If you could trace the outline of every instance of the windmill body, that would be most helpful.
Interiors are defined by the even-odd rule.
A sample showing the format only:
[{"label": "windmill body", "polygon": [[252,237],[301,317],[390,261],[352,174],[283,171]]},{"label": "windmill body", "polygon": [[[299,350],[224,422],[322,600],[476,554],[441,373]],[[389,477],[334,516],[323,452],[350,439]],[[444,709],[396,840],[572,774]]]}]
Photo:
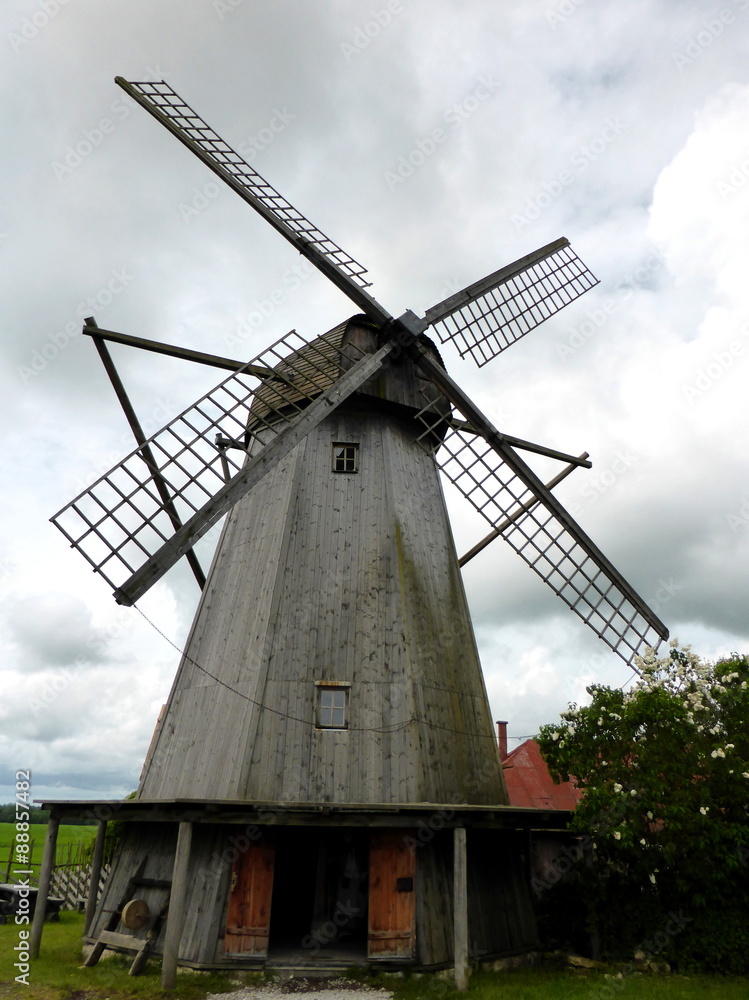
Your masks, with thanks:
[{"label": "windmill body", "polygon": [[[289,333],[247,364],[87,326],[133,429],[139,447],[52,519],[114,591],[117,602],[131,606],[185,554],[203,591],[170,697],[160,717],[134,800],[96,804],[100,846],[110,817],[124,821],[124,833],[101,899],[91,896],[86,926],[93,965],[107,945],[136,952],[135,969],[152,953],[164,954],[163,985],[172,987],[177,963],[203,968],[372,962],[430,968],[455,964],[457,981],[465,986],[469,939],[477,955],[498,956],[531,950],[538,945],[526,872],[530,831],[563,823],[552,811],[509,807],[459,565],[501,536],[582,620],[627,661],[669,632],[550,491],[557,481],[590,461],[502,434],[446,372],[427,329],[483,365],[597,283],[563,238],[491,274],[417,316],[409,311],[395,319],[368,293],[363,268],[301,215],[164,83],[132,84],[116,81],[347,295],[363,313],[309,342]],[[105,345],[112,340],[229,369],[233,374],[146,441]],[[439,476],[449,479],[490,525],[490,533],[458,562]],[[192,550],[197,540],[228,513],[207,581]],[[540,481],[519,451],[542,454],[567,465],[548,486]],[[92,803],[49,803],[54,822],[91,817]]]},{"label": "windmill body", "polygon": [[[220,541],[172,693],[146,764],[138,795],[147,799],[206,798],[260,801],[402,804],[468,802],[497,805],[507,803],[477,652],[438,473],[431,454],[419,443],[413,414],[422,402],[418,377],[409,361],[388,367],[362,391],[327,417],[231,511]],[[341,704],[338,718],[320,719],[328,710],[334,691]],[[347,326],[348,335],[368,336],[354,321]]]},{"label": "windmill body", "polygon": [[[424,379],[409,358],[385,368],[320,423],[233,508],[223,530],[171,694],[157,726],[117,859],[89,933],[100,941],[112,911],[143,862],[145,879],[170,882],[177,827],[167,819],[194,802],[203,820],[193,834],[183,961],[203,965],[311,962],[320,927],[337,928],[322,937],[327,964],[364,960],[432,967],[451,960],[452,908],[445,903],[453,866],[452,830],[443,828],[459,809],[475,807],[490,813],[508,803],[477,651],[438,471],[413,415],[424,405]],[[486,953],[532,947],[536,940],[513,831],[494,831],[491,859],[478,860],[488,846],[475,831],[476,922],[482,927],[509,888],[514,901],[485,939]],[[377,350],[377,335],[361,316],[319,338],[325,345],[355,342],[364,352]],[[279,406],[272,385],[256,402],[247,430],[255,448],[263,448],[268,428],[255,433],[258,411]],[[159,907],[159,888],[141,887],[138,896],[154,911]]]}]

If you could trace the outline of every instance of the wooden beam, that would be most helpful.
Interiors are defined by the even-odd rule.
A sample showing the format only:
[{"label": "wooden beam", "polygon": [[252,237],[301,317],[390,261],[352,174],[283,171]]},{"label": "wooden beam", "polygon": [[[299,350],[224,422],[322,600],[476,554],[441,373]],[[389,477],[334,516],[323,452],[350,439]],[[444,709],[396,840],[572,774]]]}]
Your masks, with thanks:
[{"label": "wooden beam", "polygon": [[468,990],[469,975],[468,952],[469,937],[468,932],[468,902],[466,829],[462,827],[454,829],[454,969],[456,988],[460,993]]},{"label": "wooden beam", "polygon": [[[391,318],[389,313],[360,286],[346,270],[346,258],[355,265],[353,258],[333,244],[334,250],[326,252],[320,248],[324,243],[333,243],[298,212],[233,150],[231,165],[236,167],[237,160],[245,166],[244,176],[251,179],[249,183],[240,175],[236,176],[214,152],[211,144],[201,145],[199,130],[193,128],[190,132],[164,110],[165,105],[161,105],[145,96],[134,84],[117,75],[115,82],[151,115],[157,120],[230,187],[346,295],[376,324],[383,324]],[[302,219],[301,232],[294,228],[280,212],[290,210]],[[191,122],[207,125],[191,108]],[[263,186],[272,193],[263,197],[254,192]],[[172,91],[178,103],[183,103],[181,97]],[[338,265],[341,255],[345,259]]]},{"label": "wooden beam", "polygon": [[[95,345],[140,450],[141,456],[149,471],[163,504],[164,509],[176,532],[183,525],[173,501],[169,487],[162,474],[156,459],[117,371],[110,353],[102,339],[95,339]],[[204,588],[207,580],[195,552],[191,550],[185,555],[200,589]],[[92,333],[98,328],[94,317],[89,317],[86,321],[88,325],[87,329]]]},{"label": "wooden beam", "polygon": [[605,574],[642,617],[656,632],[661,638],[668,638],[669,630],[656,614],[628,583],[593,541],[517,453],[513,451],[503,436],[439,364],[432,360],[420,344],[416,342],[411,346],[415,360],[447,398],[463,415],[481,435],[487,443],[504,461],[511,470],[541,502],[547,510],[570,535],[581,549]]},{"label": "wooden beam", "polygon": [[38,888],[31,931],[29,952],[31,958],[39,958],[41,940],[53,869],[54,869],[57,838],[60,820],[52,814],[48,821]]},{"label": "wooden beam", "polygon": [[92,861],[89,884],[89,889],[85,915],[84,936],[88,934],[92,926],[97,904],[99,884],[102,865],[107,824],[107,820],[99,820]]},{"label": "wooden beam", "polygon": [[186,348],[180,347],[100,328],[91,318],[86,318],[82,333],[93,338],[97,341],[108,341],[168,356],[230,371],[242,371],[262,379],[269,378],[289,382],[288,378],[265,366],[248,364],[244,362]]},{"label": "wooden beam", "polygon": [[[581,466],[588,469],[593,468],[587,452],[578,457],[501,432],[499,432],[504,441],[516,448],[529,451],[547,457]],[[480,437],[483,435],[467,421],[452,416],[448,422],[451,428]]]},{"label": "wooden beam", "polygon": [[164,944],[161,980],[162,989],[173,989],[175,985],[180,943],[183,929],[188,881],[188,869],[192,832],[192,824],[188,822],[180,822],[172,878],[172,885]]},{"label": "wooden beam", "polygon": [[391,340],[372,355],[365,355],[307,406],[256,455],[250,458],[235,476],[229,481],[114,593],[118,604],[131,606],[158,580],[227,512],[230,507],[244,496],[320,423],[376,372],[380,369],[397,345]]},{"label": "wooden beam", "polygon": [[[539,499],[535,497],[521,505],[506,519],[497,526],[460,558],[458,564],[461,568],[523,515],[528,512],[539,503]],[[575,464],[571,464],[564,469],[555,477],[546,484],[546,489],[551,490],[572,472],[578,464],[582,464],[582,460],[587,459],[588,453],[584,452]]]},{"label": "wooden beam", "polygon": [[569,246],[569,240],[562,237],[505,266],[450,296],[426,311],[424,318],[426,324],[431,325],[443,319],[501,283],[505,283],[515,276],[527,270],[536,263]]}]

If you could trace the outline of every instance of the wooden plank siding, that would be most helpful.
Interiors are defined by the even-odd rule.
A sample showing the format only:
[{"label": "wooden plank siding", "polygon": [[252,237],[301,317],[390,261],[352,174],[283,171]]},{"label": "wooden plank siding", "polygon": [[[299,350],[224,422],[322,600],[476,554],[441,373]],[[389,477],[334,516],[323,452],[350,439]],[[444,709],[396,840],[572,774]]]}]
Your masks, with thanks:
[{"label": "wooden plank siding", "polygon": [[[185,961],[200,964],[211,964],[223,956],[223,941],[232,860],[232,854],[227,849],[229,835],[240,836],[242,827],[194,826],[189,879],[185,907],[185,919],[179,958]],[[129,880],[145,857],[147,861],[143,876],[148,879],[171,880],[177,840],[177,824],[133,823],[126,825],[88,937],[92,939],[98,936],[123,893]],[[146,901],[152,913],[159,910],[165,900],[166,890],[147,886],[137,889],[137,897]],[[154,954],[162,954],[165,932],[163,928],[154,948]],[[145,926],[140,930],[126,930],[133,937],[145,939],[148,930]]]},{"label": "wooden plank siding", "polygon": [[417,874],[417,950],[419,964],[426,967],[439,966],[451,962],[453,953],[453,832],[441,830],[433,831],[428,826],[419,838],[419,831],[415,831],[418,846],[416,850]]},{"label": "wooden plank siding", "polygon": [[539,943],[529,890],[525,856],[526,838],[522,832],[468,830],[469,927],[471,944],[480,957],[518,953],[538,948]]},{"label": "wooden plank siding", "polygon": [[[286,851],[307,858],[313,871],[318,852],[309,848],[323,837],[340,846],[341,828],[315,827],[275,827],[269,813],[270,827],[194,823],[180,962],[200,967],[223,966],[254,967],[265,958],[268,943],[273,943],[274,918],[283,922],[302,905],[295,883],[269,905],[273,882],[273,846],[282,834]],[[369,830],[368,953],[371,959],[409,960],[422,969],[449,965],[453,956],[453,829],[441,829],[440,815],[450,818],[449,809],[429,814],[414,827]],[[469,940],[473,958],[488,958],[535,950],[538,942],[524,857],[525,834],[513,831],[467,829]],[[177,839],[177,823],[133,822],[125,825],[119,851],[103,893],[88,940],[96,938],[131,878],[146,857],[145,879],[171,879]],[[136,893],[156,913],[166,897],[164,889],[144,887]],[[232,910],[230,899],[232,866],[245,883],[236,887],[249,911]],[[413,877],[413,892],[397,892],[395,881],[402,877]],[[163,953],[163,930],[155,944],[154,955]],[[126,933],[144,939],[147,928]],[[227,922],[237,933],[227,934]]]},{"label": "wooden plank siding", "polygon": [[[446,966],[453,958],[453,834],[442,826],[457,803],[491,808],[509,804],[484,683],[437,466],[416,438],[422,429],[411,414],[424,404],[421,371],[405,357],[385,367],[305,438],[228,514],[169,697],[155,731],[134,804],[154,821],[128,821],[90,932],[94,938],[144,859],[147,879],[171,879],[177,839],[173,808],[195,810],[179,960],[187,965],[254,967],[270,952],[333,921],[343,871],[334,868],[347,849],[356,865],[358,901],[346,937],[373,958],[409,961],[423,968]],[[493,955],[535,944],[528,890],[514,832],[467,830],[469,941]],[[347,728],[318,729],[316,715],[317,684],[348,684]],[[325,345],[349,339],[370,352],[377,348],[378,331],[358,324],[330,332]],[[358,444],[358,472],[333,472],[333,443]],[[153,910],[161,907],[165,891],[145,885],[139,894]],[[259,807],[258,827],[243,826],[244,803]],[[276,404],[279,385],[269,382],[259,406]],[[250,420],[255,450],[274,434],[259,430]],[[330,378],[336,378],[337,355],[331,350]],[[404,807],[426,805],[415,817]],[[163,931],[153,950],[163,951]]]},{"label": "wooden plank siding", "polygon": [[[481,671],[437,471],[432,458],[414,440],[414,427],[389,414],[353,410],[333,413],[233,511],[230,515],[139,791],[140,797],[377,803],[440,802],[506,803],[506,798]],[[315,681],[350,681],[350,720],[348,733],[315,729]],[[338,441],[359,443],[359,473],[332,473],[332,443]]]}]

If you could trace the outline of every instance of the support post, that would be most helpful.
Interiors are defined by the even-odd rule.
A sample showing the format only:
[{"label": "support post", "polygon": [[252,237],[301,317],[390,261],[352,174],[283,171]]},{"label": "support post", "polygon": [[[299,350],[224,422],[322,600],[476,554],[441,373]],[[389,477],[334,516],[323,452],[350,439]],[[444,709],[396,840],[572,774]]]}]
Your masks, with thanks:
[{"label": "support post", "polygon": [[172,989],[175,985],[180,943],[183,930],[189,859],[192,831],[192,824],[188,822],[180,822],[172,878],[172,885],[167,918],[162,967],[161,984],[164,989]]},{"label": "support post", "polygon": [[15,853],[15,849],[16,843],[15,838],[11,841],[6,869],[5,877],[4,882],[9,884],[10,878],[10,872],[13,865],[13,860]]},{"label": "support post", "polygon": [[462,993],[468,990],[469,971],[468,958],[468,906],[466,828],[455,828],[454,833],[454,968],[456,989]]},{"label": "support post", "polygon": [[[588,918],[590,929],[590,950],[591,958],[596,961],[600,960],[601,947],[600,946],[600,933],[598,917],[598,909],[595,902],[590,902],[588,910]],[[593,847],[590,838],[583,838],[583,846],[584,862],[587,869],[593,869],[595,862],[595,856]]]},{"label": "support post", "polygon": [[50,814],[48,822],[35,907],[31,930],[29,948],[30,958],[39,958],[41,940],[55,858],[56,846],[60,819]]},{"label": "support post", "polygon": [[97,904],[99,884],[103,858],[107,821],[99,819],[98,826],[91,867],[88,896],[86,905],[84,935],[88,934],[92,926]]}]

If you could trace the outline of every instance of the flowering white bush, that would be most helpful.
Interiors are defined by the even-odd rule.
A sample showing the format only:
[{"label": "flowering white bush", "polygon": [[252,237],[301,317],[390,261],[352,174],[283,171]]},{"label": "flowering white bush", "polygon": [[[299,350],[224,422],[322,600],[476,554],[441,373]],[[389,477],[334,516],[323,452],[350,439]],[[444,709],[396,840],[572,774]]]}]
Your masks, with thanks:
[{"label": "flowering white bush", "polygon": [[[686,930],[680,944],[698,965],[708,960],[693,956],[709,942],[713,954],[723,954],[723,967],[745,967],[749,953],[749,926],[740,914],[749,904],[749,660],[737,655],[716,664],[703,662],[689,649],[673,641],[667,656],[659,658],[652,649],[635,661],[640,677],[628,692],[601,686],[589,687],[590,705],[571,705],[558,724],[543,726],[538,740],[552,774],[559,780],[574,779],[585,794],[573,818],[574,829],[596,840],[598,888],[590,886],[593,896],[608,881],[610,898],[617,898],[617,907],[606,915],[612,921],[612,940],[626,941],[633,927],[656,920],[658,914],[682,905],[702,915],[701,931],[691,938]],[[735,922],[725,913],[738,906]]]}]

